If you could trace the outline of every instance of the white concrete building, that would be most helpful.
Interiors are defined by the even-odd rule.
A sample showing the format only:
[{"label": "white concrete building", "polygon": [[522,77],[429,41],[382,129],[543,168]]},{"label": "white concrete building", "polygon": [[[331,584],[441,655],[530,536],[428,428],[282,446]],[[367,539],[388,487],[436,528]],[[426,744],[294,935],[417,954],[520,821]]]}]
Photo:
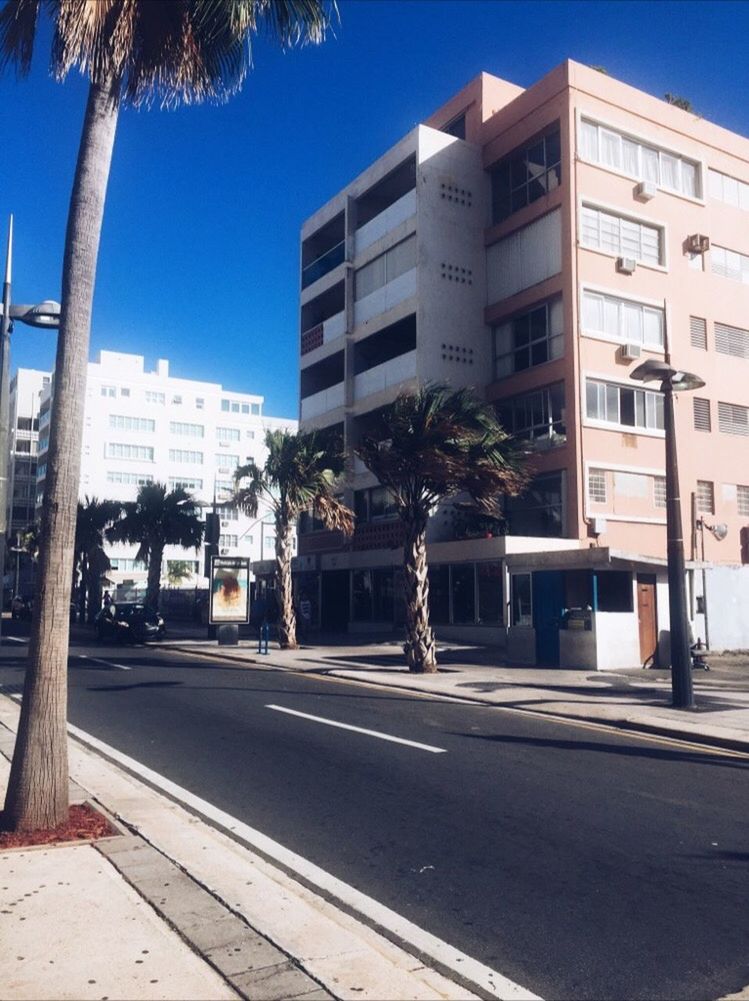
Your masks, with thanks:
[{"label": "white concrete building", "polygon": [[[262,395],[228,391],[219,384],[170,376],[168,360],[159,359],[154,371],[146,371],[143,356],[102,350],[97,362],[89,362],[79,497],[133,501],[141,484],[157,480],[172,489],[180,485],[191,492],[208,511],[216,499],[219,505],[231,498],[234,470],[251,458],[261,465],[265,459],[264,436],[268,429],[296,429],[297,421],[264,416]],[[274,556],[275,541],[272,515],[267,510],[253,520],[234,510],[218,507],[221,518],[220,553],[227,555],[241,555],[256,561]],[[146,570],[135,562],[135,548],[116,544],[107,550],[112,564],[111,580],[116,584],[130,582],[137,585],[145,582]],[[36,502],[41,505],[46,474],[45,455],[49,439],[49,415],[54,379],[42,398]],[[203,583],[203,553],[169,546],[164,556],[163,581],[167,580],[170,561],[189,562],[194,575],[179,586],[193,586]]]}]

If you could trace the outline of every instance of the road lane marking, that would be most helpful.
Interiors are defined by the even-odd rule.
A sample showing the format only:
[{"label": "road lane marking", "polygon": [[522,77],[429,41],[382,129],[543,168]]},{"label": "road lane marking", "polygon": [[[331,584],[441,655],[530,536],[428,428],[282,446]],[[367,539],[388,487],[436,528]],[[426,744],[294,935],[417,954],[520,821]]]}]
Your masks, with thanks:
[{"label": "road lane marking", "polygon": [[398,737],[380,732],[336,721],[269,703],[266,708],[338,728],[363,734],[387,741],[404,745],[432,753],[446,753],[446,749]]},{"label": "road lane marking", "polygon": [[82,659],[94,663],[105,664],[103,665],[110,666],[122,670],[128,671],[133,670],[131,666],[124,665],[106,660],[101,658],[93,657],[83,654],[73,654],[72,656],[78,659]]},{"label": "road lane marking", "polygon": [[464,985],[474,992],[479,988],[481,996],[508,1001],[542,1001],[537,995],[425,930],[392,910],[255,829],[113,747],[73,725],[68,723],[68,732],[84,745],[96,751],[236,840],[278,866],[313,891],[341,905],[354,917],[436,970]]}]

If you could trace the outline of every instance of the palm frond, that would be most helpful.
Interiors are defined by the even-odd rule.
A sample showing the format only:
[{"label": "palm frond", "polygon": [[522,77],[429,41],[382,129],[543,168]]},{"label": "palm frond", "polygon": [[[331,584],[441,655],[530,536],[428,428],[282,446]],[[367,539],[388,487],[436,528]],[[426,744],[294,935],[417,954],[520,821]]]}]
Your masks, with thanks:
[{"label": "palm frond", "polygon": [[38,21],[42,5],[41,0],[16,0],[5,4],[0,13],[0,71],[9,64],[14,63],[20,76],[27,74],[31,66]]},{"label": "palm frond", "polygon": [[314,511],[328,530],[338,530],[348,537],[352,536],[355,525],[355,518],[350,508],[334,497],[323,494],[318,497],[314,504]]}]

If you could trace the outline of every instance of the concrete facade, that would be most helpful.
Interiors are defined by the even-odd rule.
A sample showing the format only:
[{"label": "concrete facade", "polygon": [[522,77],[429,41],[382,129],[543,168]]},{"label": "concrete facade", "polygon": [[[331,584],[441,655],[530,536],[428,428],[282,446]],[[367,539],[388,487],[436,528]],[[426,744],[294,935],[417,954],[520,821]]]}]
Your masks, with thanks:
[{"label": "concrete facade", "polygon": [[[271,512],[262,510],[256,520],[223,506],[232,497],[234,469],[251,458],[261,465],[265,457],[264,437],[267,430],[296,428],[297,421],[263,415],[263,396],[229,391],[219,384],[170,376],[168,360],[160,359],[153,371],[146,371],[143,356],[102,350],[97,362],[89,362],[79,497],[133,501],[142,482],[159,481],[171,489],[182,484],[207,511],[216,499],[221,520],[220,554],[246,556],[256,562],[274,553],[275,531]],[[146,569],[134,563],[135,548],[118,544],[107,549],[113,567],[109,575],[113,584],[145,585]],[[170,561],[188,561],[193,573],[179,583],[180,588],[204,585],[203,553],[168,546],[164,554],[163,579],[166,584]],[[36,502],[42,504],[53,387],[53,380],[42,398]]]},{"label": "concrete facade", "polygon": [[[523,497],[506,503],[505,537],[515,554],[495,552],[497,541],[458,524],[449,507],[436,514],[429,532],[438,633],[507,642],[510,655],[573,666],[624,667],[668,657],[663,406],[660,393],[629,378],[642,360],[666,358],[705,379],[705,388],[678,396],[676,418],[693,633],[704,639],[709,591],[746,593],[749,534],[749,140],[570,60],[526,90],[483,73],[306,221],[301,233],[301,425],[337,429],[350,452],[377,409],[411,386],[433,380],[472,386],[495,405],[504,425],[530,448],[534,482]],[[343,492],[360,516],[352,543],[313,528],[300,534],[300,587],[317,599],[322,626],[388,627],[398,620],[399,531],[371,475],[354,459]],[[749,646],[749,626],[717,627],[711,644]],[[558,547],[578,552],[572,563],[557,559]]]}]

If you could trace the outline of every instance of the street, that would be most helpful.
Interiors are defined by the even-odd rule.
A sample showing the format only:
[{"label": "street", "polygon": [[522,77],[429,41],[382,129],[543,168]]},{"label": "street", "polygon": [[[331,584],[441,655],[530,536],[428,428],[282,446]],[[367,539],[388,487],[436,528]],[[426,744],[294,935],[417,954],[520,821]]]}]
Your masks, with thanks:
[{"label": "street", "polygon": [[[246,823],[543,998],[719,998],[749,984],[746,815],[749,798],[748,758],[495,709],[437,700],[336,679],[261,669],[239,668],[156,648],[73,646],[70,661],[70,722]],[[4,640],[0,660],[0,683],[15,691],[22,680],[25,646]]]}]

